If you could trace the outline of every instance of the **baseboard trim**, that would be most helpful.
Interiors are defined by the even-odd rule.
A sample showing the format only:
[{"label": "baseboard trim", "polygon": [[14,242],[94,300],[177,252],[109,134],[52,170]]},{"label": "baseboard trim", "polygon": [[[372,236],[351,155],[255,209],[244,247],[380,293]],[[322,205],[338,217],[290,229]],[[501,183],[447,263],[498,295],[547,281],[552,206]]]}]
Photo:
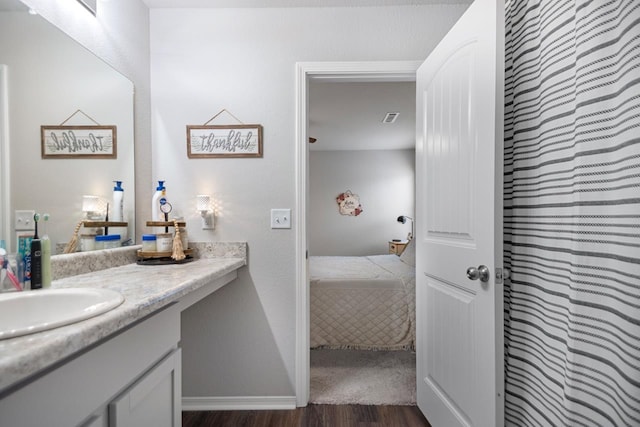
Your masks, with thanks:
[{"label": "baseboard trim", "polygon": [[271,410],[296,409],[296,396],[240,396],[236,397],[182,397],[182,411],[188,411],[228,410]]}]

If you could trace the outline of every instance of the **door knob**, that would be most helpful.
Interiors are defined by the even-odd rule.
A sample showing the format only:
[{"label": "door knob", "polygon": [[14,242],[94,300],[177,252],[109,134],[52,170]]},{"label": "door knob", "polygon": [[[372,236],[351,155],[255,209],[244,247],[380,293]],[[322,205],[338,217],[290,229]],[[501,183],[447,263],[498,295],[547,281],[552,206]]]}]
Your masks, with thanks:
[{"label": "door knob", "polygon": [[488,282],[490,277],[490,273],[488,267],[484,265],[480,265],[479,267],[469,267],[466,272],[467,276],[470,280],[478,280],[478,279],[482,282]]}]

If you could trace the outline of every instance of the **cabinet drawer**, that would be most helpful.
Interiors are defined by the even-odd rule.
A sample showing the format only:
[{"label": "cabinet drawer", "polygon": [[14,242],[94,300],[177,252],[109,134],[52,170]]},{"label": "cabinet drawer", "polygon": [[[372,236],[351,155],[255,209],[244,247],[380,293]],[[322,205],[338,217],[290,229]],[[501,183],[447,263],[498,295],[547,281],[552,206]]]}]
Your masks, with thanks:
[{"label": "cabinet drawer", "polygon": [[392,254],[401,255],[405,248],[406,248],[407,244],[406,242],[395,242],[391,241],[390,243],[389,241],[389,253]]}]

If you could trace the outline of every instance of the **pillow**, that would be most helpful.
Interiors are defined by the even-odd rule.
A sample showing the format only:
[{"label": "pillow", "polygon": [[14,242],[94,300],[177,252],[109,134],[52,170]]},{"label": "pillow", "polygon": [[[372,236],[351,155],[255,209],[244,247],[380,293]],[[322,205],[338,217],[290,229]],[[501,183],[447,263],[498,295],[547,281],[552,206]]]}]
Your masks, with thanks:
[{"label": "pillow", "polygon": [[415,267],[415,245],[413,239],[409,241],[409,242],[400,256],[400,259],[407,264],[413,267]]}]

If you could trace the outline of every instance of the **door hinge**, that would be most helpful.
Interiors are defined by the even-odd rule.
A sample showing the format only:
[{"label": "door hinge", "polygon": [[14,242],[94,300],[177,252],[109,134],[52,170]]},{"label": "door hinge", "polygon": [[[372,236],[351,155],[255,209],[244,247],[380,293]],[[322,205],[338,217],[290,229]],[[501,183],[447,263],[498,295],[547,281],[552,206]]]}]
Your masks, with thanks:
[{"label": "door hinge", "polygon": [[496,268],[496,284],[502,284],[504,280],[508,278],[509,276],[509,270],[507,269],[500,268]]}]

